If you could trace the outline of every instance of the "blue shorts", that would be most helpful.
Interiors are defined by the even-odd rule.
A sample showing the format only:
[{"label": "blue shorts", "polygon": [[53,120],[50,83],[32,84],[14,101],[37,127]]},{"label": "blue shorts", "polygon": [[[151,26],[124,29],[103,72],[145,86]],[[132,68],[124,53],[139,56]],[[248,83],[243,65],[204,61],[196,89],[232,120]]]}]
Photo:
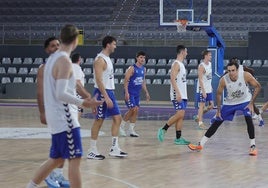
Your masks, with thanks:
[{"label": "blue shorts", "polygon": [[[120,110],[119,109],[118,104],[115,98],[114,91],[112,90],[106,90],[107,93],[110,99],[112,100],[113,104],[113,108],[107,108],[107,103],[105,102],[101,105],[97,107],[97,113],[95,118],[98,119],[105,119],[107,117],[116,115],[120,114]],[[104,98],[99,89],[95,88],[94,93],[94,97],[96,94],[98,95],[97,100],[99,100],[104,99]]]},{"label": "blue shorts", "polygon": [[188,100],[184,99],[180,102],[179,102],[176,100],[172,100],[172,101],[174,108],[176,111],[181,110],[185,110],[187,107],[187,101]]},{"label": "blue shorts", "polygon": [[206,92],[207,96],[205,99],[202,94],[203,93],[196,93],[196,100],[198,103],[201,102],[206,102],[214,100],[213,99],[213,94],[211,93],[207,93]]},{"label": "blue shorts", "polygon": [[82,144],[81,142],[80,127],[76,127],[78,128],[71,129],[71,131],[69,132],[65,131],[61,133],[55,134],[52,135],[52,144],[50,150],[50,158],[56,159],[58,158],[69,159],[82,157],[83,153]]},{"label": "blue shorts", "polygon": [[138,95],[131,95],[130,93],[129,98],[129,100],[127,101],[125,101],[126,106],[130,109],[131,108],[138,106],[139,108],[140,104],[140,96]]},{"label": "blue shorts", "polygon": [[236,111],[240,110],[241,111],[242,111],[244,116],[251,116],[250,110],[247,107],[245,110],[245,108],[249,103],[250,102],[246,102],[244,103],[243,103],[235,105],[223,105],[221,109],[221,115],[223,120],[227,120],[232,121]]}]

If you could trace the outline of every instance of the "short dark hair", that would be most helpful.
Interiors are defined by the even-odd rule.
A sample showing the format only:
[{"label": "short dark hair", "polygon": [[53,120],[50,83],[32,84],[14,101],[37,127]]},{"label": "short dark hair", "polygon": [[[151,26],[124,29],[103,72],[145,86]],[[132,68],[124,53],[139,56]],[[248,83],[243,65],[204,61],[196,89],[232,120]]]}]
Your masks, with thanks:
[{"label": "short dark hair", "polygon": [[186,49],[187,48],[183,45],[178,45],[177,48],[176,52],[178,53],[176,54],[180,54],[181,52],[182,51]]},{"label": "short dark hair", "polygon": [[203,59],[206,58],[204,57],[210,53],[212,52],[208,50],[204,50],[204,52],[203,50],[201,54]]},{"label": "short dark hair", "polygon": [[67,45],[72,43],[77,37],[79,35],[79,31],[77,27],[73,25],[69,24],[65,25],[61,30],[60,37],[62,43],[67,44]]},{"label": "short dark hair", "polygon": [[44,48],[46,49],[49,45],[51,41],[57,40],[59,39],[54,36],[51,37],[47,38],[44,43]]},{"label": "short dark hair", "polygon": [[235,66],[238,70],[239,66],[238,59],[237,58],[234,58],[230,59],[230,60],[226,67],[235,65]]},{"label": "short dark hair", "polygon": [[140,51],[136,53],[136,57],[142,56],[146,56],[146,53],[142,51]]},{"label": "short dark hair", "polygon": [[109,36],[105,36],[102,41],[102,47],[105,48],[106,48],[107,44],[111,44],[114,40],[116,43],[116,38],[108,35]]},{"label": "short dark hair", "polygon": [[74,55],[73,53],[71,57],[72,63],[77,63],[80,57],[81,57],[80,53],[74,53]]}]

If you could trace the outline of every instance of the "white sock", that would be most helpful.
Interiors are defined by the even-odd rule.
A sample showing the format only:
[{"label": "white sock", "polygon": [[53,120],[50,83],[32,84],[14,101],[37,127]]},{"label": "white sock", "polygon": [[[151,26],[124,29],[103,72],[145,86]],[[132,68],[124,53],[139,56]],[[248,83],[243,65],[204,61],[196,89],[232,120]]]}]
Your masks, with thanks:
[{"label": "white sock", "polygon": [[254,139],[250,139],[250,146],[255,145],[256,145],[255,142],[255,137]]},{"label": "white sock", "polygon": [[63,168],[56,168],[53,170],[56,174],[57,175],[63,175]]},{"label": "white sock", "polygon": [[129,126],[129,130],[132,131],[134,130],[135,124],[136,123],[130,123]]},{"label": "white sock", "polygon": [[26,187],[27,188],[38,188],[38,185],[36,184],[31,180]]},{"label": "white sock", "polygon": [[259,113],[262,114],[263,112],[263,110],[261,109],[259,109]]},{"label": "white sock", "polygon": [[118,137],[112,137],[112,147],[118,148]]},{"label": "white sock", "polygon": [[99,153],[97,149],[97,145],[95,144],[97,144],[97,140],[95,140],[91,139],[90,142],[90,151],[98,155],[99,155]]},{"label": "white sock", "polygon": [[199,121],[199,125],[203,124],[203,122],[201,121]]},{"label": "white sock", "polygon": [[127,122],[123,120],[122,121],[120,126],[123,130],[124,129]]},{"label": "white sock", "polygon": [[209,138],[205,136],[203,136],[200,142],[200,145],[203,147],[208,140]]}]

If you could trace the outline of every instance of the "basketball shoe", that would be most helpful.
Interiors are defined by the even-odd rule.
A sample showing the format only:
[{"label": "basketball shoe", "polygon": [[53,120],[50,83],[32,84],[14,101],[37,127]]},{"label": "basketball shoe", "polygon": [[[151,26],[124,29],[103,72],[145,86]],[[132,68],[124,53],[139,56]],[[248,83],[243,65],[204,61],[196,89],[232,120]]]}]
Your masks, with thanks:
[{"label": "basketball shoe", "polygon": [[48,188],[59,188],[61,187],[59,183],[56,178],[56,173],[53,171],[52,171],[45,180],[46,184],[47,184]]},{"label": "basketball shoe", "polygon": [[119,132],[120,136],[126,137],[127,135],[125,130],[120,126]]},{"label": "basketball shoe", "polygon": [[249,155],[254,156],[258,155],[257,154],[257,150],[255,145],[252,145],[250,148]]},{"label": "basketball shoe", "polygon": [[158,130],[157,137],[159,142],[163,142],[165,137],[166,130],[165,130],[161,128],[159,129]]},{"label": "basketball shoe", "polygon": [[87,155],[87,159],[100,160],[104,160],[105,158],[106,157],[100,154],[97,154],[92,151],[90,151]]},{"label": "basketball shoe", "polygon": [[126,157],[129,155],[127,153],[122,151],[120,148],[116,147],[112,147],[110,150],[109,155],[115,157],[120,157],[121,158]]},{"label": "basketball shoe", "polygon": [[174,142],[174,144],[179,145],[186,145],[190,144],[190,141],[185,140],[183,137],[178,138],[180,139],[175,139]]},{"label": "basketball shoe", "polygon": [[187,145],[189,146],[187,147],[193,151],[201,151],[203,148],[200,144],[199,142],[197,145],[191,144]]}]

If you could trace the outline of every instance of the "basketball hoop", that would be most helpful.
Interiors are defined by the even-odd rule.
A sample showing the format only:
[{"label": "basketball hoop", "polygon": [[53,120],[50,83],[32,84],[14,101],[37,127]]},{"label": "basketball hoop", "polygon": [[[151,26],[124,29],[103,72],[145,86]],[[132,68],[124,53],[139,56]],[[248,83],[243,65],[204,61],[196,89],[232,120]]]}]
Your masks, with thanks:
[{"label": "basketball hoop", "polygon": [[176,23],[177,28],[177,32],[186,32],[186,28],[188,21],[189,20],[184,19],[181,19],[173,21]]}]

